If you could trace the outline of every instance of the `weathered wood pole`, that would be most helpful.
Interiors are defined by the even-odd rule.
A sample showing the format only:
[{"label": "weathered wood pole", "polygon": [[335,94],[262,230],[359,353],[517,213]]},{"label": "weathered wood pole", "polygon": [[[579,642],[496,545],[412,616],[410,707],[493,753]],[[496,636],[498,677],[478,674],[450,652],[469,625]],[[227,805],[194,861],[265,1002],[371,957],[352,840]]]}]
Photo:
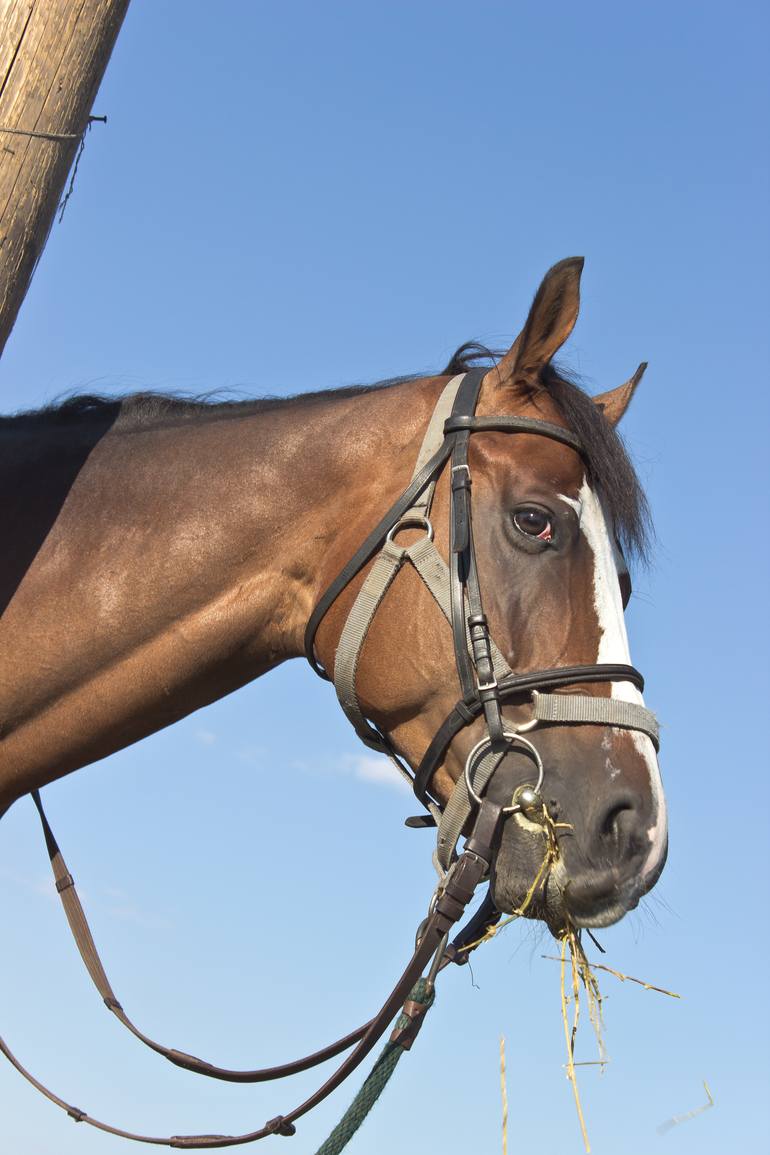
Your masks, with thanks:
[{"label": "weathered wood pole", "polygon": [[100,83],[130,0],[0,0],[0,354],[5,346],[46,241]]}]

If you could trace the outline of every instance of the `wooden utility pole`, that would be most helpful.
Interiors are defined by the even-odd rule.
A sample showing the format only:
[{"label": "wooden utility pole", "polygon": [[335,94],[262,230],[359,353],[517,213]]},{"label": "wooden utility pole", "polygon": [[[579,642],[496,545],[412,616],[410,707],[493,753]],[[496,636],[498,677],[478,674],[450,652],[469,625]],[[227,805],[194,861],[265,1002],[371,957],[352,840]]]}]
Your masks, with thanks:
[{"label": "wooden utility pole", "polygon": [[130,0],[0,0],[0,354],[4,347],[45,244],[72,165],[88,122],[93,102]]}]

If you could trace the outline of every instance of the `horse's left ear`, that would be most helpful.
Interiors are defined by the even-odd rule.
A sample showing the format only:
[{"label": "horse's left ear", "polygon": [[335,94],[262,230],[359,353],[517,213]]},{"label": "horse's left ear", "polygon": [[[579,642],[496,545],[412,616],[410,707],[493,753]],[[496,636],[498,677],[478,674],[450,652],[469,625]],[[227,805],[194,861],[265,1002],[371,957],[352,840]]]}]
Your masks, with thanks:
[{"label": "horse's left ear", "polygon": [[576,322],[579,309],[579,285],[584,262],[583,257],[571,257],[557,263],[546,274],[536,294],[523,329],[509,350],[489,375],[497,386],[508,386],[517,381],[537,381],[540,372],[569,337]]},{"label": "horse's left ear", "polygon": [[607,419],[613,426],[617,425],[624,415],[632,399],[636,389],[647,367],[647,362],[642,362],[628,381],[612,390],[593,397],[594,403],[600,408]]}]

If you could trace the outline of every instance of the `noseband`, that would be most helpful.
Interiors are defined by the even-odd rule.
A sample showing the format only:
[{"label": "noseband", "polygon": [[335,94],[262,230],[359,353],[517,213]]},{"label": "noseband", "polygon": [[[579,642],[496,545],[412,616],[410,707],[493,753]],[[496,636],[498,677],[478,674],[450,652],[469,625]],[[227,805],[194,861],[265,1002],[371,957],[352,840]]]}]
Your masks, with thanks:
[{"label": "noseband", "polygon": [[[490,431],[535,434],[558,441],[586,457],[580,439],[568,429],[543,420],[511,415],[476,417],[475,412],[485,369],[474,369],[453,378],[441,394],[428,425],[411,482],[324,593],[310,617],[305,636],[305,655],[319,676],[330,678],[315,656],[314,643],[318,627],[333,603],[361,569],[377,554],[344,625],[335,656],[333,678],[340,704],[365,745],[392,758],[438,826],[437,867],[445,873],[453,859],[457,839],[472,809],[480,804],[482,792],[506,753],[514,747],[524,748],[537,766],[536,792],[541,786],[544,770],[538,750],[522,733],[542,723],[588,723],[632,729],[647,734],[658,748],[659,728],[653,713],[636,703],[582,695],[548,692],[577,684],[627,681],[643,691],[643,676],[632,666],[620,664],[582,665],[513,673],[490,635],[482,601],[473,535],[469,446],[471,433]],[[402,761],[387,734],[363,715],[356,691],[357,666],[369,628],[390,585],[406,561],[413,565],[451,626],[461,696],[436,733],[414,774]],[[483,714],[486,734],[473,750],[444,810],[432,794],[429,786],[454,737]],[[437,480],[448,461],[450,465],[450,554],[448,566],[434,544],[430,513]],[[502,716],[502,704],[530,695],[533,708],[531,720],[518,728]],[[406,547],[395,542],[401,529],[424,528],[424,536]],[[503,812],[519,810],[514,801]],[[430,824],[428,816],[413,823]]]}]

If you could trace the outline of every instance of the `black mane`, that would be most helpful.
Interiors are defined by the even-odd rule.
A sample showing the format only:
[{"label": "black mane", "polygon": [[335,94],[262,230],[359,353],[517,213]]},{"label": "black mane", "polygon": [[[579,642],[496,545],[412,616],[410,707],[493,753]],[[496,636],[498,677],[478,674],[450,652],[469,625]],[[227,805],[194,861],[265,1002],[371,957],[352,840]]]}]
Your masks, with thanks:
[{"label": "black mane", "polygon": [[[264,412],[280,407],[322,402],[328,398],[357,396],[414,379],[417,375],[411,374],[366,385],[355,385],[329,391],[247,400],[222,400],[216,393],[187,397],[180,395],[149,392],[138,392],[120,397],[98,394],[78,394],[36,410],[0,418],[0,429],[47,429],[82,425],[93,421],[107,425],[142,427],[170,417],[175,421],[191,419],[205,414],[219,416]],[[606,508],[622,548],[644,560],[648,556],[651,527],[649,510],[643,490],[622,439],[584,390],[564,370],[548,365],[539,382],[560,409],[567,426],[579,436],[584,446],[593,481],[601,491]],[[476,342],[467,342],[458,348],[442,371],[442,375],[456,375],[480,364],[495,364],[502,355]]]}]

